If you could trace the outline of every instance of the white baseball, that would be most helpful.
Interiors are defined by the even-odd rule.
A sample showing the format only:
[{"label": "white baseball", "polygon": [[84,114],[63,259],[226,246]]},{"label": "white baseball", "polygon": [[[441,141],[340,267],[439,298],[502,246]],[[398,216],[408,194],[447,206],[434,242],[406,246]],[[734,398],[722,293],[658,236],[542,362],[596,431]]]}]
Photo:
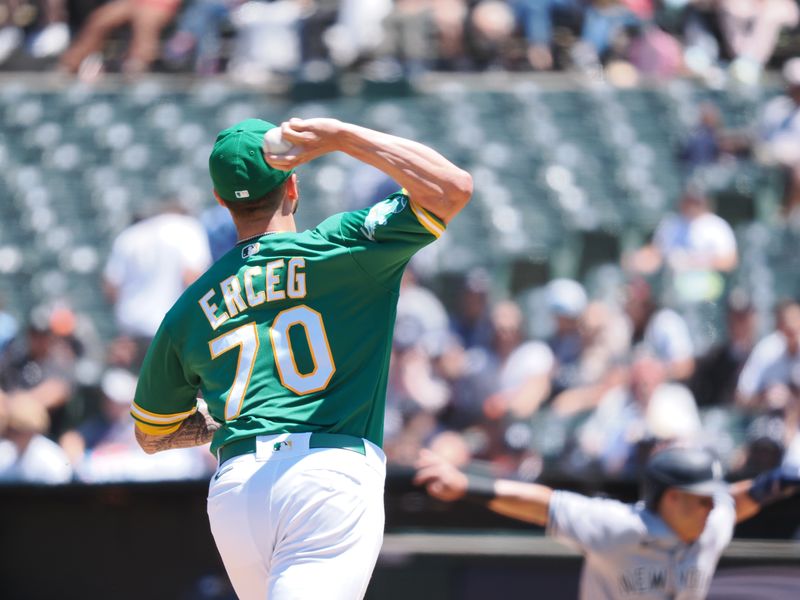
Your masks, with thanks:
[{"label": "white baseball", "polygon": [[288,154],[294,147],[293,143],[283,140],[280,128],[276,127],[269,130],[265,133],[262,147],[264,154],[270,154],[279,155]]}]

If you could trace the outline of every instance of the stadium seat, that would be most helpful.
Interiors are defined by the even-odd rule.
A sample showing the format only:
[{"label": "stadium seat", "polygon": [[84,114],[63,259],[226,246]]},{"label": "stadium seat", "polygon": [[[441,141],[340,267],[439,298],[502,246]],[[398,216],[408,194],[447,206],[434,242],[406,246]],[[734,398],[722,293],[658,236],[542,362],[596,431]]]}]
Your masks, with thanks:
[{"label": "stadium seat", "polygon": [[[648,89],[616,89],[606,86],[547,88],[524,79],[509,83],[509,92],[477,91],[456,80],[423,94],[383,94],[376,84],[370,97],[342,94],[327,99],[276,97],[210,80],[180,89],[162,80],[149,79],[118,89],[74,83],[59,91],[34,89],[13,81],[0,90],[0,196],[10,201],[0,202],[1,291],[19,295],[9,278],[27,276],[40,288],[60,276],[38,267],[49,263],[79,277],[95,276],[115,235],[155,202],[172,195],[197,210],[212,204],[206,160],[216,131],[255,114],[276,122],[287,116],[333,116],[423,140],[472,172],[475,184],[474,201],[450,224],[436,268],[444,272],[462,272],[477,264],[494,267],[508,277],[514,293],[541,284],[554,275],[589,277],[618,260],[620,252],[645,238],[679,195],[682,183],[673,149],[697,115],[688,110],[703,98],[718,104],[726,125],[734,127],[750,121],[771,89],[758,96],[735,91],[713,90],[684,80]],[[718,197],[720,213],[736,226],[742,246],[753,243],[734,278],[773,282],[774,294],[800,292],[800,279],[790,266],[798,240],[785,231],[764,233],[748,227],[753,219],[775,220],[776,182],[756,169],[738,169]],[[323,157],[313,177],[300,177],[304,203],[298,217],[301,228],[311,226],[332,212],[350,208],[340,199],[347,194],[351,164],[344,155]],[[27,253],[21,262],[12,257],[27,239],[40,245],[40,253]],[[59,256],[57,240],[70,240],[72,251]]]}]

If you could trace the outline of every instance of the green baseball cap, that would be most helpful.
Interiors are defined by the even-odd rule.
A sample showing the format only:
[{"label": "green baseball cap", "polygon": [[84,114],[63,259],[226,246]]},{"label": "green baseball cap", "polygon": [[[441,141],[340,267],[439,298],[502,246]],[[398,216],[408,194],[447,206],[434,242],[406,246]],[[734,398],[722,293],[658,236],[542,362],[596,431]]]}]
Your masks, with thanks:
[{"label": "green baseball cap", "polygon": [[266,163],[262,150],[264,134],[277,126],[261,119],[247,119],[219,133],[217,137],[209,159],[209,171],[216,192],[223,200],[233,202],[247,202],[261,198],[284,182],[294,171],[283,171],[273,168]]}]

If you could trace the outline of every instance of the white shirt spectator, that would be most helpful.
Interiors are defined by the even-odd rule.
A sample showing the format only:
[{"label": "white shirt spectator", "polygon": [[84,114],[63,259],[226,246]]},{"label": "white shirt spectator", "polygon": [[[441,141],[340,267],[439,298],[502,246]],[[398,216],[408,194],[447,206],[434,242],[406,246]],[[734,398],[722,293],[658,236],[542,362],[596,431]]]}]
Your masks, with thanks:
[{"label": "white shirt spectator", "polygon": [[155,216],[135,224],[123,231],[114,242],[104,273],[106,281],[117,290],[115,313],[117,323],[122,333],[148,338],[154,335],[164,316],[191,280],[207,269],[212,262],[206,234],[197,220],[188,216],[168,213]]},{"label": "white shirt spectator", "polygon": [[58,445],[45,437],[37,434],[30,440],[21,456],[16,445],[8,440],[0,440],[0,481],[48,484],[60,484],[69,482],[72,477],[72,470],[68,457]]},{"label": "white shirt spectator", "polygon": [[716,260],[724,258],[737,252],[736,242],[733,230],[725,220],[713,213],[705,213],[689,220],[681,215],[673,215],[666,217],[659,225],[654,236],[654,243],[670,265],[677,269],[681,269],[681,262],[686,262],[691,265],[711,265]]},{"label": "white shirt spectator", "polygon": [[793,356],[788,353],[786,339],[781,332],[776,331],[768,335],[756,344],[744,366],[738,380],[737,389],[737,394],[744,398],[751,398],[762,393],[772,386],[780,384],[787,385],[792,381],[793,370],[800,369],[800,354]]}]

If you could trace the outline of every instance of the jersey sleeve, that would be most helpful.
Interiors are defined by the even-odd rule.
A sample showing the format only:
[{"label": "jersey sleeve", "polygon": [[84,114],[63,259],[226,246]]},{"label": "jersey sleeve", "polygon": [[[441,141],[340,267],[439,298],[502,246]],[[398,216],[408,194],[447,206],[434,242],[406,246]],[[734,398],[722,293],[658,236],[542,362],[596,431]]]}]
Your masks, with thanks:
[{"label": "jersey sleeve", "polygon": [[171,433],[178,429],[183,421],[197,410],[197,392],[200,381],[185,370],[176,348],[165,326],[162,324],[151,344],[145,357],[140,373],[131,413],[139,429],[148,434],[163,435]]},{"label": "jersey sleeve", "polygon": [[398,275],[415,252],[439,238],[446,229],[443,221],[413,201],[405,191],[401,190],[369,208],[342,214],[323,223],[318,230],[324,235],[338,240],[349,247],[354,260],[371,276],[382,282],[388,282]]},{"label": "jersey sleeve", "polygon": [[592,552],[606,551],[640,538],[643,528],[641,521],[632,510],[630,506],[614,500],[599,498],[591,498],[575,493],[563,491],[554,491],[550,501],[547,534],[558,540],[577,547],[584,552]]}]

